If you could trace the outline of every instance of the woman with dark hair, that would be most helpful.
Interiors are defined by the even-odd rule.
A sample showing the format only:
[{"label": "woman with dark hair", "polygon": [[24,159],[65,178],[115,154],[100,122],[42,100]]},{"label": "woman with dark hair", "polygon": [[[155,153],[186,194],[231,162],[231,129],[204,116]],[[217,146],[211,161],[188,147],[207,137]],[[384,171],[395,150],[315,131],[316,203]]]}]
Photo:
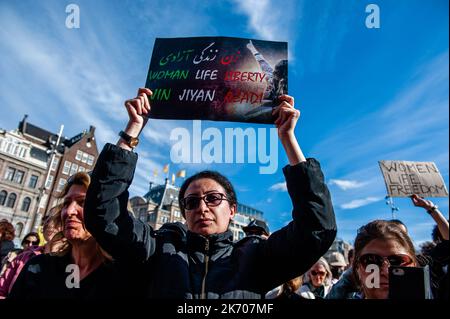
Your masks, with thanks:
[{"label": "woman with dark hair", "polygon": [[[416,267],[417,263],[414,246],[409,236],[396,224],[389,221],[379,220],[375,220],[360,228],[356,237],[354,251],[355,255],[352,267],[355,280],[361,289],[363,298],[368,299],[388,299],[389,289],[389,280],[388,267],[393,266]],[[379,285],[372,284],[373,270],[367,267],[376,265],[379,272]]]},{"label": "woman with dark hair", "polygon": [[280,96],[280,105],[273,110],[280,139],[290,163],[283,169],[293,206],[292,221],[286,226],[275,232],[266,240],[257,241],[240,246],[232,242],[232,232],[228,230],[230,222],[236,213],[237,205],[236,195],[229,180],[216,172],[202,172],[191,177],[181,187],[179,198],[181,211],[186,220],[186,225],[179,223],[169,223],[155,231],[147,224],[133,217],[127,210],[128,190],[133,178],[138,155],[132,151],[138,142],[137,138],[147,121],[150,108],[148,97],[152,92],[148,89],[140,89],[136,98],[126,101],[125,106],[129,116],[129,122],[116,145],[107,144],[100,155],[92,175],[92,181],[86,197],[86,226],[103,248],[120,262],[135,262],[145,266],[139,276],[148,298],[203,298],[262,298],[267,291],[305,272],[328,250],[336,235],[335,219],[330,197],[319,163],[315,160],[305,158],[297,142],[294,131],[300,112],[294,109],[294,99],[286,95]]},{"label": "woman with dark hair", "polygon": [[22,247],[24,250],[32,246],[39,246],[40,242],[40,239],[38,233],[34,232],[29,232],[31,233],[26,234],[23,239],[21,243]]},{"label": "woman with dark hair", "polygon": [[61,194],[62,202],[54,210],[49,221],[59,230],[52,238],[49,243],[50,254],[41,254],[30,259],[23,268],[8,296],[9,298],[26,299],[58,298],[56,299],[77,298],[83,299],[115,297],[118,288],[116,271],[110,257],[100,247],[94,238],[86,229],[84,223],[84,203],[87,189],[90,183],[90,176],[83,172],[78,172],[69,178]]},{"label": "woman with dark hair", "polygon": [[5,219],[1,220],[0,221],[0,263],[3,263],[3,259],[7,256],[10,251],[14,250],[14,245],[13,241],[15,237],[15,230],[13,225]]},{"label": "woman with dark hair", "polygon": [[[59,230],[54,226],[54,221],[50,218],[46,218],[43,225],[43,235],[46,242],[44,246],[38,246],[32,245],[36,243],[34,243],[16,256],[6,265],[5,270],[0,276],[0,299],[7,297],[11,290],[21,271],[27,262],[33,257],[39,255],[43,253],[51,253],[52,249],[51,240],[53,236]],[[37,237],[39,234],[31,232],[25,236],[24,241],[31,233],[31,237]],[[30,241],[37,241],[31,238]],[[23,241],[21,245],[24,245]]]}]

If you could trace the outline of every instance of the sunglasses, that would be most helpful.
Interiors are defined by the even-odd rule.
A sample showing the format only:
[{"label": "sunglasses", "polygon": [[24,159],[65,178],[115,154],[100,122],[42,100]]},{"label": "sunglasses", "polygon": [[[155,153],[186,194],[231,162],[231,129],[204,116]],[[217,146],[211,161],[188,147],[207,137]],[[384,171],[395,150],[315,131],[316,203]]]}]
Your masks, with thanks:
[{"label": "sunglasses", "polygon": [[372,254],[368,253],[370,254],[365,254],[361,256],[360,256],[359,260],[360,264],[364,267],[366,267],[369,265],[374,264],[381,268],[386,260],[388,264],[390,266],[407,266],[412,264],[413,263],[413,259],[409,256],[405,254],[400,254],[392,255],[385,257],[376,254]]},{"label": "sunglasses", "polygon": [[36,241],[24,240],[24,243],[27,243],[31,245],[38,245],[39,241]]},{"label": "sunglasses", "polygon": [[317,276],[317,275],[321,276],[325,276],[326,274],[326,272],[322,271],[316,271],[312,270],[311,273],[312,276]]},{"label": "sunglasses", "polygon": [[188,210],[192,210],[196,209],[200,206],[200,202],[203,200],[208,207],[212,207],[219,206],[222,202],[224,200],[228,201],[227,197],[223,194],[219,193],[209,193],[203,196],[190,196],[186,197],[181,200],[181,203],[184,209]]}]

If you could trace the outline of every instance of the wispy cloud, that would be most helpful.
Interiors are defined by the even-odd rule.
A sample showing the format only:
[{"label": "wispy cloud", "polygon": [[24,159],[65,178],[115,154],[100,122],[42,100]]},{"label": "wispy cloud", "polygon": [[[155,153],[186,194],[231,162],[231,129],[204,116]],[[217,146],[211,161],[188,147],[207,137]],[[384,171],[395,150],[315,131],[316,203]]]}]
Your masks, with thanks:
[{"label": "wispy cloud", "polygon": [[[67,31],[62,21],[52,21],[61,28],[54,28],[53,34],[36,33],[33,29],[33,25],[26,22],[14,12],[4,7],[0,16],[3,23],[0,29],[0,37],[2,41],[2,55],[10,57],[14,56],[16,72],[8,74],[4,81],[14,83],[18,81],[22,74],[26,74],[28,80],[46,84],[44,91],[33,92],[21,103],[27,103],[29,112],[37,113],[32,109],[37,110],[47,117],[60,121],[73,130],[76,123],[89,123],[97,127],[97,137],[100,142],[113,141],[116,137],[116,133],[108,122],[124,118],[111,111],[114,106],[120,106],[121,100],[119,92],[123,92],[119,83],[116,70],[112,67],[103,69],[98,60],[104,60],[107,64],[109,59],[105,52],[95,50],[95,46],[87,45],[85,41],[93,31],[87,31],[85,40],[78,38],[74,39]],[[8,103],[4,106],[8,109],[16,106]],[[98,56],[95,61],[91,56]]]},{"label": "wispy cloud", "polygon": [[343,209],[353,209],[365,206],[378,201],[382,200],[384,198],[374,197],[366,197],[368,198],[353,200],[340,206]]},{"label": "wispy cloud", "polygon": [[360,188],[368,184],[366,183],[368,182],[360,182],[353,180],[345,180],[335,179],[331,179],[329,183],[329,185],[335,185],[339,187],[341,189],[345,191],[345,190],[354,189]]},{"label": "wispy cloud", "polygon": [[279,183],[273,185],[268,189],[271,191],[287,191],[287,187],[286,182],[283,182]]},{"label": "wispy cloud", "polygon": [[[360,166],[376,164],[376,160],[385,159],[420,160],[417,155],[418,153],[423,160],[429,160],[441,155],[441,148],[435,145],[446,140],[448,145],[448,50],[416,70],[411,80],[407,82],[402,90],[378,112],[369,114],[363,117],[349,125],[338,127],[330,133],[330,137],[321,141],[313,150],[322,160],[328,162],[327,167],[328,172],[347,167],[349,162],[357,162]],[[337,158],[334,151],[336,147],[352,151],[342,153]],[[393,118],[401,121],[401,125]],[[416,158],[408,157],[408,153]]]},{"label": "wispy cloud", "polygon": [[232,0],[236,3],[238,11],[248,16],[248,28],[254,33],[266,40],[279,40],[283,38],[287,40],[290,28],[287,27],[292,21],[295,13],[297,14],[296,18],[299,19],[299,12],[293,10],[295,6],[295,1],[283,1],[282,7],[278,1],[262,0]]}]

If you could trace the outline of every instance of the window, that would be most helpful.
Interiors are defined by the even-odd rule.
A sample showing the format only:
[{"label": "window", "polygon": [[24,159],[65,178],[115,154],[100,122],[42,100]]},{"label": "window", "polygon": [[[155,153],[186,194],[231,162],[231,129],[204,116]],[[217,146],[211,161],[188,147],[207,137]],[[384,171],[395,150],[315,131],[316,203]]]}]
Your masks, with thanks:
[{"label": "window", "polygon": [[4,177],[6,180],[13,181],[13,182],[21,184],[22,183],[25,172],[24,171],[16,170],[15,168],[9,167],[8,167],[5,173],[5,175]]},{"label": "window", "polygon": [[75,159],[79,161],[83,158],[82,157],[83,152],[79,150],[78,149],[76,155]]},{"label": "window", "polygon": [[3,191],[0,192],[0,205],[2,205],[2,207],[5,203],[7,196],[7,192],[3,190]]},{"label": "window", "polygon": [[181,216],[180,211],[175,210],[174,212],[174,216],[177,218],[180,218]]},{"label": "window", "polygon": [[22,183],[25,172],[18,170],[17,170],[14,176],[13,181],[16,183],[20,184]]},{"label": "window", "polygon": [[25,212],[28,212],[29,208],[30,208],[31,200],[29,197],[25,197],[22,203],[22,207],[21,210]]},{"label": "window", "polygon": [[59,162],[59,158],[54,157],[51,168],[51,171],[55,171],[57,168]]},{"label": "window", "polygon": [[162,224],[169,222],[169,218],[166,216],[161,216],[160,220]]},{"label": "window", "polygon": [[17,196],[16,194],[12,193],[8,196],[8,197],[6,206],[12,208],[14,207]]},{"label": "window", "polygon": [[83,153],[82,156],[82,160],[80,160],[84,163],[86,163],[88,159],[88,155],[89,156],[87,153]]},{"label": "window", "polygon": [[85,172],[86,170],[86,168],[80,165],[78,169],[79,172]]},{"label": "window", "polygon": [[71,176],[77,172],[78,170],[78,165],[74,163],[72,163],[70,171],[70,176]]},{"label": "window", "polygon": [[64,186],[66,183],[66,179],[62,178],[60,178],[58,183],[57,190],[55,191],[60,192],[63,190]]},{"label": "window", "polygon": [[87,162],[88,165],[92,166],[94,162],[94,157],[93,155],[89,155]]},{"label": "window", "polygon": [[69,161],[65,161],[64,164],[64,165],[62,173],[66,175],[68,175],[70,170],[71,164],[73,164]]},{"label": "window", "polygon": [[16,224],[15,229],[15,233],[17,237],[21,237],[24,226],[22,222],[21,224],[20,222]]},{"label": "window", "polygon": [[6,180],[13,181],[13,178],[16,171],[14,168],[8,167],[4,177]]},{"label": "window", "polygon": [[28,187],[33,189],[36,188],[38,179],[38,176],[34,175],[31,175],[29,182]]},{"label": "window", "polygon": [[45,186],[46,189],[50,189],[52,185],[53,181],[53,176],[51,175],[49,175],[47,180]]}]

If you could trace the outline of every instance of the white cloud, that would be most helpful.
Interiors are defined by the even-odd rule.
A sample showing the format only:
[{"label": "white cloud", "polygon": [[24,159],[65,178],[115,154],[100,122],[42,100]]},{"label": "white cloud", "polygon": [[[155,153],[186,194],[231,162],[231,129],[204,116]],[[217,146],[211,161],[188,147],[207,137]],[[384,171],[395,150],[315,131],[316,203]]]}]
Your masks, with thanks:
[{"label": "white cloud", "polygon": [[346,190],[359,188],[364,186],[368,183],[364,182],[360,182],[353,180],[347,180],[331,179],[329,183],[329,185],[335,185],[345,191]]},{"label": "white cloud", "polygon": [[384,198],[376,197],[366,197],[368,198],[353,200],[347,203],[341,205],[341,208],[344,209],[353,209],[368,205],[369,204],[382,200]]},{"label": "white cloud", "polygon": [[[448,150],[448,50],[418,68],[414,75],[397,94],[377,112],[371,113],[348,125],[336,127],[329,136],[314,147],[312,153],[317,155],[323,162],[327,162],[327,172],[332,173],[339,170],[352,162],[364,166],[368,166],[380,159],[390,159],[421,160],[432,160],[441,154],[443,146]],[[337,158],[334,151],[336,148],[353,151],[340,154]],[[402,126],[396,121],[391,119],[401,119]]]},{"label": "white cloud", "polygon": [[[237,11],[244,14],[248,17],[248,29],[263,40],[290,41],[290,47],[294,47],[294,40],[291,36],[295,36],[295,33],[290,34],[289,30],[294,30],[292,24],[298,22],[301,18],[300,14],[301,10],[296,10],[297,3],[294,1],[283,1],[280,5],[280,1],[260,0],[232,0],[237,6]],[[291,61],[294,55],[290,55]]]},{"label": "white cloud", "polygon": [[287,187],[286,182],[283,182],[279,183],[273,185],[268,189],[271,191],[287,191]]}]

